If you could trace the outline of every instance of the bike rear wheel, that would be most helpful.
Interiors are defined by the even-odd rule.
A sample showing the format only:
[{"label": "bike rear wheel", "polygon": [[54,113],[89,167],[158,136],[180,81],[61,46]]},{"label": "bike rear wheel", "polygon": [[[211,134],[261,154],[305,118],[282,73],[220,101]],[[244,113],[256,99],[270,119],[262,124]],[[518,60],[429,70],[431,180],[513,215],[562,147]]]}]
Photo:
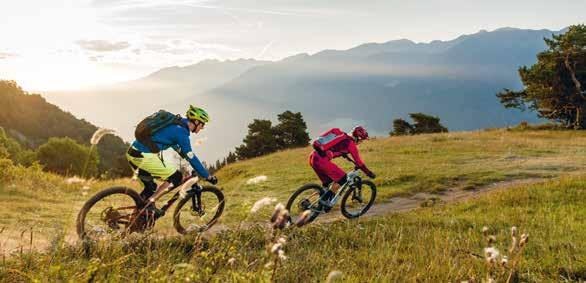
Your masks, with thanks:
[{"label": "bike rear wheel", "polygon": [[79,212],[76,222],[76,228],[78,236],[83,240],[109,240],[124,237],[127,233],[144,230],[147,222],[146,217],[139,217],[139,212],[143,205],[143,201],[139,194],[132,189],[124,187],[112,187],[99,192],[87,201]]},{"label": "bike rear wheel", "polygon": [[367,180],[362,180],[361,185],[351,188],[346,192],[342,198],[341,203],[341,212],[345,217],[350,219],[359,217],[366,213],[369,209],[374,203],[376,196],[376,186],[371,181]]},{"label": "bike rear wheel", "polygon": [[175,229],[181,234],[191,234],[204,232],[213,226],[221,215],[225,205],[225,201],[223,193],[217,187],[211,186],[203,186],[200,192],[200,201],[198,206],[197,196],[195,192],[188,192],[185,198],[180,200],[174,212],[173,219]]},{"label": "bike rear wheel", "polygon": [[286,209],[289,210],[291,223],[297,223],[299,219],[305,211],[310,210],[309,215],[306,215],[307,219],[299,226],[312,222],[320,213],[321,208],[319,202],[320,197],[324,192],[322,186],[315,184],[306,184],[293,193],[287,202]]}]

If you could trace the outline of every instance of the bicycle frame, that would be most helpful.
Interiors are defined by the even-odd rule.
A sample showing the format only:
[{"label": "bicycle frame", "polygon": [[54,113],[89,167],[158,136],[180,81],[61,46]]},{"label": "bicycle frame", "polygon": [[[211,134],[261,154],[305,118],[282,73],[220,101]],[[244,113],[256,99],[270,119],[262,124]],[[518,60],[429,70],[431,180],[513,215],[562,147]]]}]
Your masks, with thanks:
[{"label": "bicycle frame", "polygon": [[[359,177],[359,170],[353,170],[347,173],[347,180],[340,188],[334,196],[330,201],[331,206],[335,205],[340,196],[351,186],[355,184],[355,181],[356,177]],[[332,184],[329,188],[331,191]]]},{"label": "bicycle frame", "polygon": [[[185,189],[186,197],[192,197],[192,209],[197,212],[201,211],[201,194],[203,187],[196,182],[190,189]],[[181,192],[184,188],[179,189],[176,193],[160,208],[165,212],[181,197]],[[196,177],[190,176],[185,178],[182,184],[185,184],[189,180],[193,178],[198,178]],[[169,192],[166,192],[160,196],[162,196]],[[176,188],[172,188],[168,191],[175,189]]]}]

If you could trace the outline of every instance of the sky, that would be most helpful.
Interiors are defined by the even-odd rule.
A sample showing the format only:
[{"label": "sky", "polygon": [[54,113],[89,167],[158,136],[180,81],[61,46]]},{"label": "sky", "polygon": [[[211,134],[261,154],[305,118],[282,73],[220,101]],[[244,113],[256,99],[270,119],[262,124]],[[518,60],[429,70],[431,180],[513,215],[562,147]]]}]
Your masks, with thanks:
[{"label": "sky", "polygon": [[277,60],[300,53],[312,54],[325,49],[346,49],[368,42],[382,42],[404,38],[419,42],[428,42],[434,40],[450,40],[464,34],[507,27],[559,30],[570,25],[586,22],[586,0],[491,0],[414,0],[410,1],[302,0],[290,1],[276,0],[70,0],[6,0],[0,11],[0,79],[16,80],[26,91],[71,90],[140,78],[164,67],[189,65],[205,59],[227,59],[250,58],[268,60]]}]

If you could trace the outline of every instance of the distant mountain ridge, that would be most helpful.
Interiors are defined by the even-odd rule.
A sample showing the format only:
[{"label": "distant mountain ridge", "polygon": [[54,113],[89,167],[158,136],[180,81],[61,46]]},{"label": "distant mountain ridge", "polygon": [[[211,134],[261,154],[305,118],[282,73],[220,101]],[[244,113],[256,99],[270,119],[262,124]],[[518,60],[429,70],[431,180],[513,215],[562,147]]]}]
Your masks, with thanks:
[{"label": "distant mountain ridge", "polygon": [[[139,80],[123,84],[128,91],[95,92],[95,104],[103,109],[86,115],[92,121],[96,120],[106,125],[116,125],[123,132],[132,133],[132,127],[140,117],[162,107],[182,114],[187,103],[196,103],[208,108],[213,120],[203,133],[214,143],[202,145],[200,150],[204,159],[209,161],[221,157],[240,142],[246,131],[246,125],[254,118],[269,118],[285,110],[300,111],[306,119],[312,135],[332,126],[348,128],[357,123],[365,124],[374,134],[384,135],[390,130],[393,119],[406,116],[411,112],[422,112],[439,116],[450,130],[466,130],[515,124],[523,120],[534,122],[538,120],[535,114],[504,109],[495,97],[495,93],[504,88],[520,88],[521,84],[517,74],[518,66],[534,64],[538,53],[546,48],[543,38],[562,31],[504,28],[493,31],[483,31],[446,41],[434,41],[427,43],[416,43],[406,39],[394,40],[383,43],[367,43],[345,50],[325,50],[312,55],[297,54],[276,62],[262,62],[251,60],[222,62],[216,61],[203,61],[193,66],[165,68]],[[192,75],[195,69],[198,73],[229,74],[216,80],[194,81]],[[155,81],[165,81],[164,88],[152,88],[145,94],[132,94],[130,89],[136,90]],[[223,72],[231,65],[238,65],[235,72]],[[145,102],[130,104],[138,97],[146,97]],[[108,112],[109,119],[99,118]],[[111,105],[112,98],[119,105]],[[64,107],[73,111],[76,107]],[[129,101],[121,99],[125,95]]]}]

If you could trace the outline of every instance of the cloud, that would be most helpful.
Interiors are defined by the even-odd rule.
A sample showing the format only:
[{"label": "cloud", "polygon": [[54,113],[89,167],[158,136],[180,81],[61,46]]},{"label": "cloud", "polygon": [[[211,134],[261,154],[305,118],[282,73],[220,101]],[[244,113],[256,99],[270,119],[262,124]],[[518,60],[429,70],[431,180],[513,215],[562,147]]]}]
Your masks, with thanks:
[{"label": "cloud", "polygon": [[153,42],[145,43],[144,45],[147,50],[158,53],[167,54],[177,55],[196,54],[208,51],[237,52],[241,50],[234,48],[221,44],[207,43],[200,43],[195,41],[187,40],[181,40],[175,39],[167,42]]},{"label": "cloud", "polygon": [[81,48],[86,50],[100,52],[105,52],[118,51],[123,50],[131,46],[127,41],[112,42],[104,40],[80,40],[76,42]]},{"label": "cloud", "polygon": [[17,54],[2,52],[0,50],[0,60],[7,59],[9,58],[18,56]]}]

